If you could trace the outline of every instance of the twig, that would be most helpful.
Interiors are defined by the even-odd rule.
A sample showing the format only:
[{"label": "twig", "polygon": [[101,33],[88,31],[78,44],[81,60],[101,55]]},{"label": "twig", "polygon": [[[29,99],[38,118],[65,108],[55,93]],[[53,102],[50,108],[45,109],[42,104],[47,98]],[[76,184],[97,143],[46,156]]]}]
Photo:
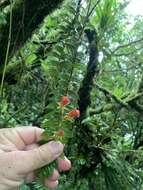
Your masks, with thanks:
[{"label": "twig", "polygon": [[93,6],[88,15],[89,18],[97,6],[99,4],[101,0],[97,0],[96,4]]},{"label": "twig", "polygon": [[133,45],[139,42],[143,41],[143,38],[141,38],[139,39],[126,44],[118,46],[115,50],[111,51],[113,54],[120,49],[123,48]]}]

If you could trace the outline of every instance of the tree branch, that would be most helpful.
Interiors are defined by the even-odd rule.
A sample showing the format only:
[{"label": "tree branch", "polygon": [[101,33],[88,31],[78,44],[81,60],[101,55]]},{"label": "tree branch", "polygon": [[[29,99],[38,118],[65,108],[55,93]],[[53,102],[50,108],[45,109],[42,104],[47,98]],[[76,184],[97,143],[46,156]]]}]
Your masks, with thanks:
[{"label": "tree branch", "polygon": [[113,103],[108,104],[104,106],[102,106],[94,110],[95,109],[90,109],[89,113],[91,114],[89,115],[99,114],[106,111],[110,111],[114,109],[112,108],[125,108],[129,110],[129,108],[133,109],[134,110],[140,114],[142,114],[143,112],[143,106],[137,103],[136,101],[140,99],[143,95],[143,92],[140,92],[135,95],[131,97],[129,96],[126,98],[121,99],[116,96],[108,90],[107,89],[102,87],[98,84],[95,84],[96,87],[106,95],[109,95],[115,102],[115,104]]},{"label": "tree branch", "polygon": [[113,54],[120,49],[125,48],[129,46],[133,45],[142,41],[143,41],[143,38],[140,38],[140,39],[133,41],[130,42],[126,44],[121,45],[116,48],[112,51],[110,52]]},{"label": "tree branch", "polygon": [[82,119],[86,113],[86,111],[91,102],[90,97],[90,93],[92,89],[93,84],[93,80],[95,75],[97,71],[96,68],[97,68],[98,60],[98,52],[97,35],[96,30],[86,30],[85,32],[89,42],[89,47],[90,55],[88,64],[86,73],[84,78],[82,82],[82,84],[79,90],[79,99],[78,101],[79,109],[81,113],[81,118],[79,119],[83,120]]}]

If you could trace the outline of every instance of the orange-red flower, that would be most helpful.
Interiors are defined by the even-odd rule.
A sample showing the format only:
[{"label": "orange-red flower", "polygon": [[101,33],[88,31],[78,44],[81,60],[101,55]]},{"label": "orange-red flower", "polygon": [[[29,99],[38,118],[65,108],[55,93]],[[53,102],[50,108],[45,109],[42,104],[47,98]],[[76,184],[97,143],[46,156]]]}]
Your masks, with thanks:
[{"label": "orange-red flower", "polygon": [[67,97],[69,96],[62,96],[61,99],[60,104],[61,102],[61,106],[65,106],[69,104],[70,102],[69,98]]},{"label": "orange-red flower", "polygon": [[74,118],[75,117],[79,117],[80,115],[80,111],[78,109],[75,109],[71,110],[68,114],[68,116]]},{"label": "orange-red flower", "polygon": [[58,136],[63,137],[65,133],[64,132],[63,130],[59,130],[56,134]]}]

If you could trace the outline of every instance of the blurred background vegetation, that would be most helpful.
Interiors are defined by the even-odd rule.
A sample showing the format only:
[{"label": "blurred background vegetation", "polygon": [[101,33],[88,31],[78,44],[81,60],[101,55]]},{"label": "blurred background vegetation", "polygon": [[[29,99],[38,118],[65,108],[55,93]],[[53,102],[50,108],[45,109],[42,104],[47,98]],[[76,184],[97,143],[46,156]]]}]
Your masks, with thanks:
[{"label": "blurred background vegetation", "polygon": [[[76,107],[80,110],[81,116],[72,122],[72,127],[67,132],[68,140],[65,151],[66,155],[72,162],[72,169],[68,172],[62,174],[58,190],[143,190],[143,75],[143,16],[131,16],[126,13],[125,9],[130,1],[124,0],[41,0],[0,0],[0,82],[0,127],[14,127],[18,125],[29,125],[38,126],[53,131],[58,122],[57,112],[58,106],[61,96],[68,95],[72,103],[68,108]],[[23,185],[21,189],[30,189],[45,190],[36,183],[29,186]]]}]

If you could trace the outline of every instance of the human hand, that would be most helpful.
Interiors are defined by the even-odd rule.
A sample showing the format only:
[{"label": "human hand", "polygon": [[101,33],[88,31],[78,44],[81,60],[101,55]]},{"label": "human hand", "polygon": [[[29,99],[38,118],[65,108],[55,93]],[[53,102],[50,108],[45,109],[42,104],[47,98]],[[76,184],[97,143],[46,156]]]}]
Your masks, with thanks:
[{"label": "human hand", "polygon": [[54,170],[52,176],[44,180],[44,185],[54,189],[58,184],[59,171],[65,171],[70,169],[71,165],[70,161],[68,159],[62,160],[58,158],[63,151],[64,147],[62,143],[56,141],[52,141],[48,143],[41,146],[38,146],[36,143],[40,137],[43,131],[42,129],[35,127],[17,127],[15,128],[10,128],[0,129],[0,190],[17,190],[21,184],[25,181],[25,182],[29,183],[35,180],[34,172],[35,170],[44,166],[50,163],[54,160],[58,159],[58,168]]}]

